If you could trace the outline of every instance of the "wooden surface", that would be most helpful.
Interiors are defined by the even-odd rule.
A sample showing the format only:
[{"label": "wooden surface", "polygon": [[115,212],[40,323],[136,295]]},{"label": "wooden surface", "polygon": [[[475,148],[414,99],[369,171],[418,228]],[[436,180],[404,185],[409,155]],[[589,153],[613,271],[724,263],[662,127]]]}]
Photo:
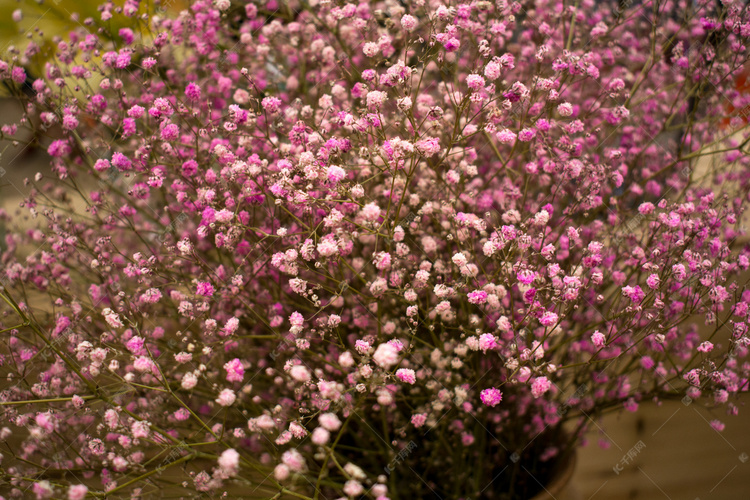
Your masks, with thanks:
[{"label": "wooden surface", "polygon": [[[679,500],[750,500],[750,399],[750,395],[744,393],[736,403],[740,408],[739,416],[726,416],[723,411],[711,411],[700,403],[667,402],[659,406],[645,403],[638,412],[607,416],[602,421],[591,424],[593,431],[589,433],[589,444],[579,451],[577,468],[572,481],[575,492],[568,495],[568,500]],[[642,444],[630,463],[618,474],[613,470],[640,440]],[[717,432],[708,423],[716,418],[727,424],[723,432]],[[609,449],[602,449],[597,442],[601,439],[608,443]]]}]

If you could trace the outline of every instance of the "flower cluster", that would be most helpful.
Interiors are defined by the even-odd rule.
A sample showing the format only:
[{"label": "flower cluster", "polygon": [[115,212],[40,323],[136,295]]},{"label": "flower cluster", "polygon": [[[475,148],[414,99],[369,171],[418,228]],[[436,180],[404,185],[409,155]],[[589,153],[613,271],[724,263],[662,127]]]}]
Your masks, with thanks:
[{"label": "flower cluster", "polygon": [[[186,492],[224,492],[235,486],[302,498],[482,498],[491,490],[528,498],[581,440],[590,419],[610,409],[636,410],[641,402],[688,396],[736,415],[735,395],[748,389],[750,292],[740,278],[750,265],[743,221],[750,183],[745,111],[750,99],[733,85],[747,61],[750,13],[740,2],[645,1],[621,8],[614,2],[408,0],[359,2],[197,0],[180,13],[152,12],[135,0],[120,7],[107,3],[56,44],[38,79],[29,69],[41,56],[37,36],[0,62],[0,78],[24,104],[25,114],[17,127],[3,126],[3,139],[29,128],[45,141],[53,176],[37,174],[30,195],[15,214],[0,213],[9,230],[0,264],[3,342],[2,439],[19,438],[2,465],[15,496],[83,498],[86,494],[146,494],[167,469],[183,471]],[[407,468],[392,462],[408,444]]]}]

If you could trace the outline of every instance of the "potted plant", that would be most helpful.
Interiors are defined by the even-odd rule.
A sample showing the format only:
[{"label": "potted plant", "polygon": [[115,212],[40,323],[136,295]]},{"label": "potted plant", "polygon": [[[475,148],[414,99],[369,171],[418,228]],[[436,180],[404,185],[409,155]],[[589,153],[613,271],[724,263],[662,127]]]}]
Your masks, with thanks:
[{"label": "potted plant", "polygon": [[733,82],[747,61],[748,9],[736,3],[676,2],[442,2],[196,1],[183,11],[127,0],[123,6],[103,3],[98,19],[80,18],[43,65],[40,34],[30,30],[29,46],[13,48],[0,64],[0,77],[26,110],[20,123],[3,125],[3,138],[13,140],[25,126],[46,140],[51,172],[37,174],[20,208],[1,213],[7,232],[2,260],[3,416],[3,482],[11,497],[158,497],[167,494],[271,498],[479,498],[518,499],[553,493],[569,477],[584,433],[593,420],[610,411],[636,411],[643,402],[691,398],[737,413],[734,397],[748,388],[747,286],[742,278],[750,263],[743,222],[749,183],[746,121],[725,111],[746,109],[749,99]]}]

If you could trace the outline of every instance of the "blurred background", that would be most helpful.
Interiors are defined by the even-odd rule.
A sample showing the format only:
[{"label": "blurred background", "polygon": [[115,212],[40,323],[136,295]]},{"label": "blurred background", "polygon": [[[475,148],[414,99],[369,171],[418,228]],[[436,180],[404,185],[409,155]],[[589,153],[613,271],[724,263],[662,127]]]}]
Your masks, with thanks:
[{"label": "blurred background", "polygon": [[[658,499],[715,500],[750,499],[750,409],[747,404],[750,399],[746,393],[739,402],[740,414],[737,418],[714,413],[700,402],[672,401],[660,405],[644,402],[637,413],[612,414],[591,423],[588,444],[579,451],[577,466],[568,500],[654,500]],[[30,33],[36,41],[41,36],[47,41],[27,67],[33,79],[40,75],[43,64],[53,48],[52,37],[65,35],[67,31],[89,16],[97,18],[97,2],[88,0],[48,0],[43,2],[0,0],[0,60],[12,46],[25,48]],[[5,209],[13,218],[13,225],[30,224],[15,215],[28,190],[23,180],[40,172],[50,179],[46,149],[47,140],[19,131],[17,144],[0,140],[0,210]],[[0,89],[0,125],[17,122],[23,110],[8,94],[6,89]],[[182,0],[165,0],[163,7],[169,10],[181,10],[188,3]],[[715,419],[721,420],[727,425],[723,432],[716,432],[708,422]],[[617,474],[614,469],[619,463],[623,469]],[[75,12],[80,13],[78,20],[71,16]],[[5,230],[0,224],[0,240]],[[110,30],[115,31],[121,26],[113,25]]]}]

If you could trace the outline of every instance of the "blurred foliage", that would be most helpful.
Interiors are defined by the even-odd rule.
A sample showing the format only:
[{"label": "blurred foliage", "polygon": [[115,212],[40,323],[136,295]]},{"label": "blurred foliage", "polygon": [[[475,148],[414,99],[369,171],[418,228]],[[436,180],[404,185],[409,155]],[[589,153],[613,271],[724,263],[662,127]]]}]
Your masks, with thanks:
[{"label": "blurred foliage", "polygon": [[[38,77],[42,76],[45,63],[54,56],[56,47],[53,37],[59,37],[63,40],[68,40],[68,34],[71,30],[82,27],[94,33],[99,28],[103,28],[102,36],[107,38],[107,34],[117,35],[120,28],[129,27],[135,31],[137,20],[114,12],[110,20],[102,22],[99,7],[105,0],[0,0],[0,59],[8,61],[14,56],[13,49],[16,49],[20,62],[26,69],[31,81]],[[140,9],[141,13],[152,12],[159,8],[174,12],[184,9],[189,5],[189,0],[142,0]],[[27,59],[22,55],[31,40],[41,48],[37,54]],[[94,22],[93,26],[84,26],[84,21],[90,17]],[[124,5],[124,0],[113,1],[115,8]],[[0,96],[8,96],[7,88],[1,88]],[[20,12],[20,20],[16,20]]]}]

